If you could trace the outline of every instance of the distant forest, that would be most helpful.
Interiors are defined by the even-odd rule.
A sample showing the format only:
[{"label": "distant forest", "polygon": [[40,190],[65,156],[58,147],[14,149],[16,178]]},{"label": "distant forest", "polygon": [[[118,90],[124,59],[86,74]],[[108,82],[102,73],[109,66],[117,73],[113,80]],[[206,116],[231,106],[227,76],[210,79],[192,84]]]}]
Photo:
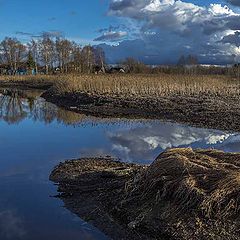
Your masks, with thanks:
[{"label": "distant forest", "polygon": [[177,74],[216,74],[223,75],[230,74],[240,77],[240,65],[236,64],[233,66],[204,66],[199,64],[197,56],[180,56],[178,63],[173,66],[165,66],[161,65],[157,66],[150,66],[132,58],[128,58],[113,66],[107,66],[106,61],[105,54],[102,48],[95,46],[95,47],[88,45],[83,47],[76,42],[61,38],[53,38],[46,34],[36,40],[32,39],[29,43],[24,44],[15,38],[6,37],[0,44],[0,74],[5,75],[45,74],[49,74],[88,73],[113,73],[117,72],[126,73],[154,73]]}]

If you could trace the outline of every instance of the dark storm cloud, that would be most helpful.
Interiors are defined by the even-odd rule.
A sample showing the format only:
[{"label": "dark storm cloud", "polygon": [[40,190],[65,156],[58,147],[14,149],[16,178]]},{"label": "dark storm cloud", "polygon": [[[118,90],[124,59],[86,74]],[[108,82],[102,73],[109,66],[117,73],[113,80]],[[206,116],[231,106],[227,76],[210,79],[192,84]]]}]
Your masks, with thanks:
[{"label": "dark storm cloud", "polygon": [[228,0],[228,4],[229,3],[236,6],[240,6],[240,0]]},{"label": "dark storm cloud", "polygon": [[137,6],[140,7],[140,6],[144,6],[144,5],[146,1],[142,0],[124,0],[120,1],[111,1],[110,5],[110,9],[114,11],[125,11],[127,8],[128,10],[133,8]]},{"label": "dark storm cloud", "polygon": [[55,31],[44,31],[40,33],[33,33],[20,31],[16,31],[15,34],[17,35],[33,38],[49,37],[52,38],[57,37],[61,37],[65,34],[61,31],[57,31],[53,30]]},{"label": "dark storm cloud", "polygon": [[226,36],[224,36],[220,42],[227,44],[231,44],[236,46],[239,47],[240,47],[240,32],[236,31],[238,32],[233,33],[235,34],[230,34]]},{"label": "dark storm cloud", "polygon": [[111,25],[108,27],[99,29],[97,32],[102,33],[106,32],[110,32],[117,31],[121,29],[122,30],[129,30],[131,29],[124,24],[120,24],[116,26]]},{"label": "dark storm cloud", "polygon": [[[130,37],[135,36],[139,39],[132,41],[123,41],[117,46],[104,46],[109,53],[108,58],[112,60],[123,58],[129,56],[133,56],[147,63],[175,63],[181,54],[193,54],[199,56],[200,62],[209,63],[225,63],[232,61],[232,55],[237,56],[238,52],[237,45],[233,43],[226,44],[220,40],[225,36],[240,30],[240,15],[232,9],[224,5],[213,3],[207,6],[202,6],[180,0],[125,0],[111,0],[109,8],[109,15],[119,17],[120,20],[131,21],[139,28],[131,33]],[[111,54],[110,48],[115,53]]]}]

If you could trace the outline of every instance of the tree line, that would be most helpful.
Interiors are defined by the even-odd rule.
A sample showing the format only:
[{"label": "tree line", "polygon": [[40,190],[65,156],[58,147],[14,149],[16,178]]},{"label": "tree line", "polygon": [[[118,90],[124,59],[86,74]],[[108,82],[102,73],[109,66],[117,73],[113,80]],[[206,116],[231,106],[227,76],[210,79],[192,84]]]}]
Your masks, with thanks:
[{"label": "tree line", "polygon": [[146,65],[140,61],[137,60],[132,58],[127,58],[126,60],[122,61],[122,63],[128,71],[128,72],[135,73],[161,74],[171,74],[194,75],[228,75],[236,77],[240,80],[240,64],[236,64],[227,66],[203,65],[199,64],[199,60],[198,60],[197,56],[191,55],[186,56],[182,55],[179,59],[176,65],[160,65],[152,66]]},{"label": "tree line", "polygon": [[32,74],[81,73],[93,73],[106,72],[113,73],[117,72],[157,74],[161,73],[168,74],[206,74],[229,75],[233,75],[240,78],[240,63],[230,67],[204,66],[200,66],[197,56],[191,55],[180,57],[176,65],[165,65],[153,66],[147,65],[142,62],[132,58],[128,58],[118,63],[118,67],[109,70],[106,65],[105,54],[102,48],[88,45],[83,47],[77,43],[60,37],[54,38],[46,34],[36,40],[33,39],[29,42],[25,44],[21,43],[18,39],[7,37],[0,42],[0,74],[6,74],[10,75],[21,74]]},{"label": "tree line", "polygon": [[103,69],[105,62],[105,55],[103,50],[98,47],[86,46],[82,47],[78,44],[76,42],[61,38],[54,39],[47,35],[37,40],[32,40],[25,44],[21,43],[18,39],[6,37],[0,44],[0,64],[2,74],[5,70],[5,74],[16,74],[22,71],[31,71],[37,73],[42,73],[49,74],[58,71],[62,73],[69,73],[73,72],[80,73],[89,73],[93,72],[95,67],[98,66]]}]

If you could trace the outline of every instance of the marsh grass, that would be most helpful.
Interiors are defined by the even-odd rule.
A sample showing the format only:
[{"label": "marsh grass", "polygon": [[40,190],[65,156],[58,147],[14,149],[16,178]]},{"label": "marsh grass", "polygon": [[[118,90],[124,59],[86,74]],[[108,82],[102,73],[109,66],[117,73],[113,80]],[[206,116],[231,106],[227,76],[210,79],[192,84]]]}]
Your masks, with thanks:
[{"label": "marsh grass", "polygon": [[240,92],[240,82],[237,80],[228,76],[209,75],[190,75],[168,74],[151,74],[147,75],[137,74],[117,74],[113,75],[50,75],[28,76],[2,76],[0,80],[11,81],[24,81],[41,82],[45,81],[53,83],[55,92],[61,93],[69,93],[86,92],[90,94],[94,94],[118,96],[155,97],[162,96],[181,95],[194,96],[198,95],[227,96],[239,96]]}]

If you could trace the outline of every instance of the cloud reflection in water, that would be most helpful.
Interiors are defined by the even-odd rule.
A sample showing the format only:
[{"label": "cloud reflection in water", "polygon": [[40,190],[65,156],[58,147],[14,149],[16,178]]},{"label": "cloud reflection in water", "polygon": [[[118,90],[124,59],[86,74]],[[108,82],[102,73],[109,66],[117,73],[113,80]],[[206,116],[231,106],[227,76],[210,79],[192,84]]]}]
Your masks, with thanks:
[{"label": "cloud reflection in water", "polygon": [[[145,126],[137,127],[133,129],[113,132],[109,132],[108,136],[112,144],[113,151],[120,155],[124,159],[130,161],[139,159],[151,161],[154,154],[155,158],[159,153],[169,148],[184,147],[192,147],[196,148],[200,147],[205,148],[218,148],[223,149],[226,144],[231,142],[234,139],[240,142],[240,138],[237,134],[233,134],[216,130],[202,129],[185,126],[177,124],[167,123],[161,123],[152,121]],[[232,150],[229,147],[228,150]]]}]

